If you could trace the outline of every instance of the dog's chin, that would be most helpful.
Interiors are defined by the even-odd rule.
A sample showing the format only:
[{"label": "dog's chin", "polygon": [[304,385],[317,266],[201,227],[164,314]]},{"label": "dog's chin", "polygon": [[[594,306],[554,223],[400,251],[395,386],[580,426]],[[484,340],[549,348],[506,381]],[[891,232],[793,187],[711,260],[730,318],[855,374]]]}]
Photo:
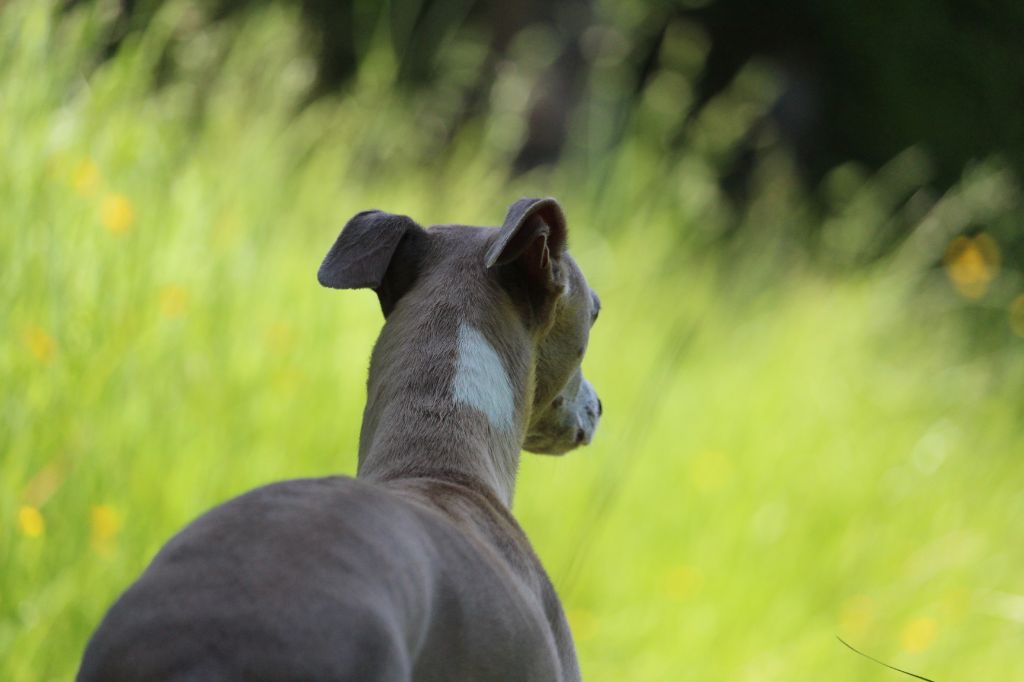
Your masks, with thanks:
[{"label": "dog's chin", "polygon": [[528,438],[523,444],[522,449],[533,454],[558,456],[563,455],[579,446],[575,444],[544,441],[532,441]]},{"label": "dog's chin", "polygon": [[583,429],[578,429],[567,433],[562,437],[551,437],[546,435],[532,435],[528,434],[521,449],[534,454],[547,455],[562,455],[590,443],[593,433],[588,433],[581,439],[578,434]]}]

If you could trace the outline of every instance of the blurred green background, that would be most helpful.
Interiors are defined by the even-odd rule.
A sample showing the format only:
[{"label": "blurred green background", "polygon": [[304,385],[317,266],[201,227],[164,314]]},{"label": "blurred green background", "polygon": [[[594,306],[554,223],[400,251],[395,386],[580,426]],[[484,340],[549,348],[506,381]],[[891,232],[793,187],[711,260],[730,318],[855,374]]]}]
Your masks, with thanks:
[{"label": "blurred green background", "polygon": [[0,678],[7,682],[70,679],[88,636],[106,609],[172,533],[210,506],[260,484],[284,478],[353,472],[368,355],[382,319],[373,293],[324,291],[314,271],[342,225],[354,213],[374,206],[432,223],[496,224],[519,196],[556,196],[569,217],[571,249],[605,304],[584,367],[606,406],[595,444],[563,458],[524,457],[514,507],[564,599],[587,680],[852,680],[900,678],[843,647],[835,635],[892,664],[942,681],[1024,678],[1024,398],[1024,286],[1019,267],[1021,249],[1019,5],[988,2],[980,20],[944,3],[895,3],[899,11],[841,12],[838,3],[780,4],[775,12],[747,2],[523,4],[517,15],[485,13],[474,2],[74,2],[0,2],[0,490]]}]

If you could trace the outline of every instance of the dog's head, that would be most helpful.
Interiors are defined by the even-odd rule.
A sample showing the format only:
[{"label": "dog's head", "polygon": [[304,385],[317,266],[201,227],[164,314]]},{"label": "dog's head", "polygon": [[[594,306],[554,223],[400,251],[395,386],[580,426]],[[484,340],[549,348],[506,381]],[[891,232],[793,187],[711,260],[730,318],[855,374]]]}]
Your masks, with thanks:
[{"label": "dog's head", "polygon": [[406,296],[416,288],[455,295],[452,278],[480,277],[507,294],[533,345],[533,390],[522,448],[535,453],[560,454],[590,442],[603,410],[593,386],[583,377],[581,366],[591,328],[598,316],[601,303],[567,250],[567,228],[562,209],[554,199],[522,199],[513,204],[500,228],[473,228],[462,226],[436,226],[426,231],[408,217],[373,211],[360,213],[347,224],[317,273],[321,284],[335,288],[372,288],[378,295],[385,317],[389,318],[403,300],[414,306],[416,295]]},{"label": "dog's head", "polygon": [[520,297],[528,312],[531,326],[538,335],[533,405],[523,446],[528,451],[546,454],[559,454],[590,442],[602,412],[601,402],[592,386],[583,376],[581,365],[588,343],[590,330],[601,311],[599,299],[568,252],[566,222],[561,208],[555,200],[549,199],[521,199],[511,206],[502,226],[486,252],[485,266],[489,269],[511,269],[513,278],[526,284]]}]

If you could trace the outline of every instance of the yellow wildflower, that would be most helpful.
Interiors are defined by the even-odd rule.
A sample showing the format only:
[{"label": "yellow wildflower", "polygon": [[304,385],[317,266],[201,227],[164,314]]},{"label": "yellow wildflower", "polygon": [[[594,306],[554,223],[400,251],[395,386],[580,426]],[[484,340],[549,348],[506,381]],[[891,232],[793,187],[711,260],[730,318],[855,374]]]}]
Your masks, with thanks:
[{"label": "yellow wildflower", "polygon": [[707,451],[697,456],[691,463],[690,470],[691,478],[696,488],[702,492],[715,492],[723,488],[730,480],[732,473],[732,464],[726,455],[717,451]]},{"label": "yellow wildflower", "polygon": [[595,615],[590,611],[585,609],[577,608],[575,609],[569,609],[566,614],[573,636],[576,641],[585,641],[591,639],[596,633],[598,629],[598,621]]},{"label": "yellow wildflower", "polygon": [[79,194],[83,196],[90,196],[100,184],[100,173],[96,164],[90,159],[85,159],[78,164],[72,172],[71,181],[72,188]]},{"label": "yellow wildflower", "polygon": [[937,629],[937,624],[934,619],[925,617],[919,617],[907,623],[902,632],[902,648],[909,653],[918,653],[927,649],[933,642],[935,638]]},{"label": "yellow wildflower", "polygon": [[44,330],[40,326],[32,325],[27,328],[24,333],[24,341],[25,345],[31,354],[40,362],[48,362],[54,355],[56,348],[56,344],[53,338]]},{"label": "yellow wildflower", "polygon": [[92,506],[90,515],[91,537],[91,545],[98,551],[104,552],[111,548],[112,542],[121,529],[121,518],[116,509],[106,504]]},{"label": "yellow wildflower", "polygon": [[238,213],[232,210],[225,210],[216,219],[212,227],[211,236],[213,245],[220,250],[225,251],[234,247],[237,243],[242,233],[242,221]]},{"label": "yellow wildflower", "polygon": [[697,569],[687,565],[678,565],[668,570],[663,579],[663,590],[672,600],[683,601],[692,597],[698,592],[703,584],[703,574]]},{"label": "yellow wildflower", "polygon": [[1019,336],[1024,337],[1024,294],[1016,297],[1011,304],[1009,310],[1010,325],[1013,332]]},{"label": "yellow wildflower", "polygon": [[266,340],[268,345],[273,352],[284,355],[290,351],[293,345],[294,335],[292,328],[287,323],[280,322],[272,324],[267,330],[266,335]]},{"label": "yellow wildflower", "polygon": [[183,287],[176,285],[168,285],[163,288],[160,293],[160,310],[162,315],[168,318],[176,318],[182,316],[187,310],[189,299],[188,291]]},{"label": "yellow wildflower", "polygon": [[24,505],[19,508],[18,517],[18,523],[21,533],[28,538],[39,538],[45,533],[45,520],[39,510],[34,506]]},{"label": "yellow wildflower", "polygon": [[135,210],[130,200],[122,194],[112,193],[104,197],[101,208],[101,222],[106,229],[113,234],[123,234],[131,229],[135,220]]},{"label": "yellow wildflower", "polygon": [[847,599],[840,608],[839,621],[839,629],[845,635],[854,639],[860,639],[867,635],[875,617],[875,608],[873,600],[867,596],[859,595]]},{"label": "yellow wildflower", "polygon": [[997,244],[989,235],[982,233],[975,237],[959,236],[950,243],[946,253],[944,262],[947,275],[960,294],[971,299],[979,299],[987,293],[990,284],[999,272],[1000,258]]}]

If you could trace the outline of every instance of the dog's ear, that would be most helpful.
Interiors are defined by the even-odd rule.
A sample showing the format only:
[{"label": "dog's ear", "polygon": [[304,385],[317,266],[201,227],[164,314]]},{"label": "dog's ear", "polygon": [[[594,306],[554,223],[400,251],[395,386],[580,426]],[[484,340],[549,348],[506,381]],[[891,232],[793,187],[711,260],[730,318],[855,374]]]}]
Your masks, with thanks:
[{"label": "dog's ear", "polygon": [[346,224],[318,269],[318,279],[322,286],[339,289],[371,288],[378,294],[383,313],[387,317],[399,299],[409,290],[416,278],[427,232],[409,217],[373,210],[359,213]]},{"label": "dog's ear", "polygon": [[553,292],[559,288],[557,265],[566,249],[566,224],[563,212],[557,201],[552,198],[538,199],[524,198],[515,202],[510,208],[497,237],[487,250],[484,264],[488,268],[515,263],[521,265],[532,289],[543,292]]}]

